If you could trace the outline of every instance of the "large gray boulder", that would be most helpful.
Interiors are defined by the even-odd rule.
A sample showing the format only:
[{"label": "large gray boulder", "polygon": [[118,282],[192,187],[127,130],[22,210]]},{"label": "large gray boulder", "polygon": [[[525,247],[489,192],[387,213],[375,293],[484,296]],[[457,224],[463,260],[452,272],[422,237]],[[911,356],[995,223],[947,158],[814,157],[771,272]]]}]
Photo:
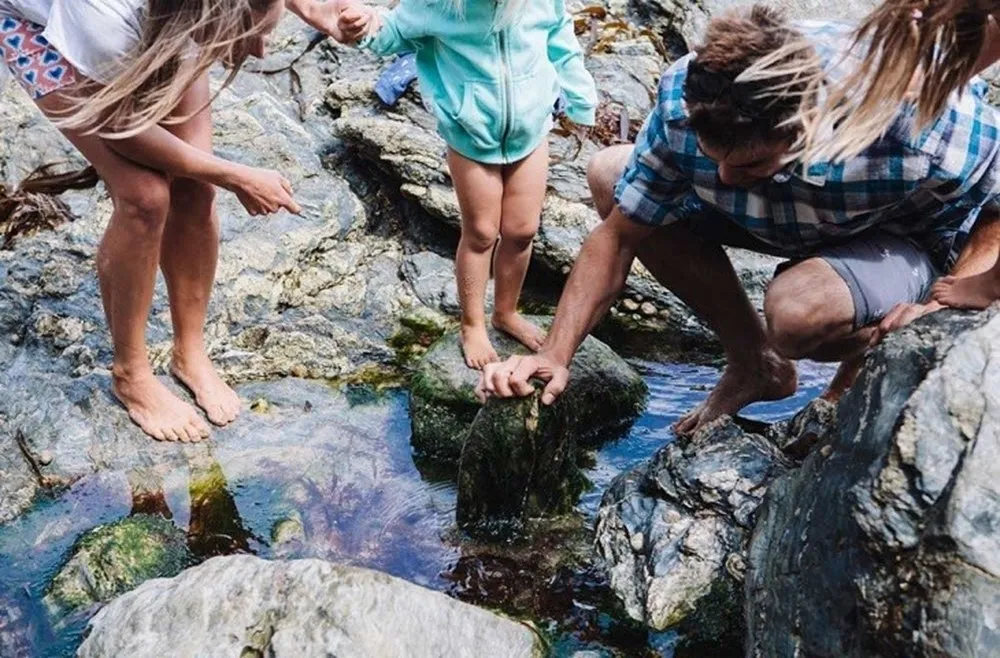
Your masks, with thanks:
[{"label": "large gray boulder", "polygon": [[852,658],[880,656],[991,657],[1000,653],[1000,361],[1000,313],[997,308],[983,314],[937,313],[888,338],[869,360],[862,376],[840,405],[838,426],[827,449],[812,453],[801,468],[774,482],[769,488],[751,543],[747,584],[748,656],[774,658],[801,656]]},{"label": "large gray boulder", "polygon": [[665,445],[648,463],[618,477],[603,498],[596,525],[596,546],[608,569],[611,585],[630,616],[660,631],[682,624],[729,646],[742,641],[742,586],[745,567],[744,556],[757,509],[770,482],[787,471],[791,465],[774,443],[760,435],[746,432],[726,417],[700,429],[692,438]]},{"label": "large gray boulder", "polygon": [[80,649],[79,658],[156,657],[178,656],[294,658],[323,655],[345,658],[373,658],[377,656],[410,656],[414,658],[501,656],[532,658],[542,655],[542,642],[528,627],[382,573],[314,560],[271,562],[248,556],[215,558],[172,579],[153,580],[108,605],[91,622],[89,635]]}]

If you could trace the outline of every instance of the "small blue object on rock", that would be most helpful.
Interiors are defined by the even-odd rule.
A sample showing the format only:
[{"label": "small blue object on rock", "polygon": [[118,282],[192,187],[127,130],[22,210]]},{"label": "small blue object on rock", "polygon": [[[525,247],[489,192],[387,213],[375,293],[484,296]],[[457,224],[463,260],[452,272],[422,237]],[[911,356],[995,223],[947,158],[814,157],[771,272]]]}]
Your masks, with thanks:
[{"label": "small blue object on rock", "polygon": [[385,105],[392,106],[396,104],[417,76],[415,53],[405,53],[392,62],[381,74],[375,84],[375,93]]}]

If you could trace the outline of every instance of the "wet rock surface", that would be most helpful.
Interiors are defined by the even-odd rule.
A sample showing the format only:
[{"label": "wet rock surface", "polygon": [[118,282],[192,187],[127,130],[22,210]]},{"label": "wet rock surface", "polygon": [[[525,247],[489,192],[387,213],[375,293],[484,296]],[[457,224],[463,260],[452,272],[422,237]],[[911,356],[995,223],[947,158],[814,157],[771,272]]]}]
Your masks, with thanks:
[{"label": "wet rock surface", "polygon": [[774,443],[758,434],[747,433],[726,417],[702,428],[688,440],[681,439],[661,449],[651,461],[617,478],[604,497],[596,524],[596,545],[609,570],[612,586],[632,617],[660,630],[679,626],[682,622],[728,647],[739,646],[743,636],[741,593],[745,567],[744,557],[757,510],[771,481],[789,470],[791,464]]},{"label": "wet rock surface", "polygon": [[838,426],[827,451],[812,454],[799,470],[772,483],[756,528],[750,553],[747,591],[750,656],[988,656],[1000,647],[997,616],[1000,612],[1000,523],[1000,467],[998,438],[1000,427],[1000,363],[996,349],[1000,335],[1000,316],[996,310],[981,314],[938,313],[889,338],[870,359],[859,381],[840,405]]},{"label": "wet rock surface", "polygon": [[374,656],[505,656],[528,658],[542,655],[542,643],[528,627],[384,574],[312,560],[281,562],[242,556],[213,559],[173,579],[152,581],[105,607],[92,621],[90,634],[79,651],[80,658],[105,658],[173,655],[294,657],[319,654],[363,658]]},{"label": "wet rock surface", "polygon": [[[413,444],[418,456],[439,462],[455,464],[459,460],[469,432],[482,407],[474,392],[482,374],[466,367],[456,330],[444,336],[428,350],[411,376],[411,412],[413,423]],[[573,374],[568,388],[559,404],[567,410],[567,430],[581,446],[593,446],[624,431],[640,412],[644,403],[646,388],[640,376],[606,344],[590,336],[584,342],[571,364]],[[528,354],[528,350],[514,339],[492,329],[489,337],[502,359],[514,354]],[[510,421],[515,425],[522,422],[529,409],[514,405],[518,412]],[[514,454],[504,458],[505,465],[513,468]],[[547,322],[545,318],[531,317],[540,327]],[[508,419],[494,417],[502,426]],[[492,422],[483,416],[484,424]]]}]

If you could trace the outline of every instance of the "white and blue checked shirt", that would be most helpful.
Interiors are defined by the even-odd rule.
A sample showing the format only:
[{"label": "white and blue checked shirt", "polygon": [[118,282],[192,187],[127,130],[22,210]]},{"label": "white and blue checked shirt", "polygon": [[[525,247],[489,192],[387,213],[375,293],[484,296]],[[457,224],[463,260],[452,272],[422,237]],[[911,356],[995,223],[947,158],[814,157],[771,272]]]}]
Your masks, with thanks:
[{"label": "white and blue checked shirt", "polygon": [[[660,81],[657,105],[640,131],[632,158],[616,189],[616,202],[622,214],[639,223],[660,226],[679,221],[733,221],[781,254],[790,257],[808,256],[822,245],[836,243],[871,229],[912,237],[928,251],[938,267],[950,269],[980,212],[1000,191],[1000,144],[997,113],[984,99],[985,84],[975,83],[961,95],[954,95],[942,116],[920,136],[912,135],[912,108],[904,109],[887,135],[867,148],[860,156],[844,163],[814,163],[807,168],[794,162],[750,190],[726,185],[719,181],[717,165],[700,150],[695,133],[688,125],[683,93],[690,55],[672,64]],[[851,48],[851,25],[825,22],[800,22],[795,26],[814,43],[833,80],[857,59],[842,57]]]}]

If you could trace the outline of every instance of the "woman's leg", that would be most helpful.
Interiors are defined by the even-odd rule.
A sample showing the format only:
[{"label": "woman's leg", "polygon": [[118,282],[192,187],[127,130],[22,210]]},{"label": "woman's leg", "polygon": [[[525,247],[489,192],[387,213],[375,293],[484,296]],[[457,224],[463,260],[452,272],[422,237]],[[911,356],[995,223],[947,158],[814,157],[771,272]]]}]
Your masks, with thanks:
[{"label": "woman's leg", "polygon": [[[215,188],[210,184],[189,179],[174,179],[170,191],[170,206],[160,252],[160,264],[167,283],[175,339],[171,369],[174,375],[193,392],[198,404],[214,424],[224,426],[233,421],[241,411],[240,398],[218,375],[208,356],[204,338],[204,331],[209,300],[214,283],[219,251],[219,221],[215,209]],[[166,127],[173,133],[193,146],[210,152],[212,148],[211,110],[206,105],[211,98],[207,74],[188,91],[176,111],[181,117],[202,110],[185,123]]]},{"label": "woman's leg", "polygon": [[482,369],[485,364],[497,361],[498,356],[487,335],[485,312],[485,296],[489,275],[491,256],[499,231],[503,186],[501,168],[472,161],[449,149],[448,164],[457,193],[462,215],[462,231],[456,258],[456,272],[461,310],[461,340],[466,362],[469,368]]},{"label": "woman's leg", "polygon": [[[145,329],[152,299],[162,236],[170,206],[169,182],[163,175],[140,166],[118,155],[99,137],[68,133],[67,137],[93,165],[107,186],[114,205],[114,210],[97,252],[97,265],[105,311],[111,332],[114,354],[113,373],[113,390],[132,418],[147,434],[159,440],[196,441],[209,436],[208,428],[195,409],[175,396],[154,376],[146,351]],[[66,99],[58,92],[42,98],[39,107],[50,116],[66,106]]]},{"label": "woman's leg", "polygon": [[533,240],[538,230],[547,184],[549,150],[547,140],[528,157],[521,161],[505,168],[500,230],[501,240],[495,259],[496,302],[492,322],[496,328],[509,334],[531,349],[539,350],[545,338],[543,331],[523,318],[516,310],[531,257]]}]

